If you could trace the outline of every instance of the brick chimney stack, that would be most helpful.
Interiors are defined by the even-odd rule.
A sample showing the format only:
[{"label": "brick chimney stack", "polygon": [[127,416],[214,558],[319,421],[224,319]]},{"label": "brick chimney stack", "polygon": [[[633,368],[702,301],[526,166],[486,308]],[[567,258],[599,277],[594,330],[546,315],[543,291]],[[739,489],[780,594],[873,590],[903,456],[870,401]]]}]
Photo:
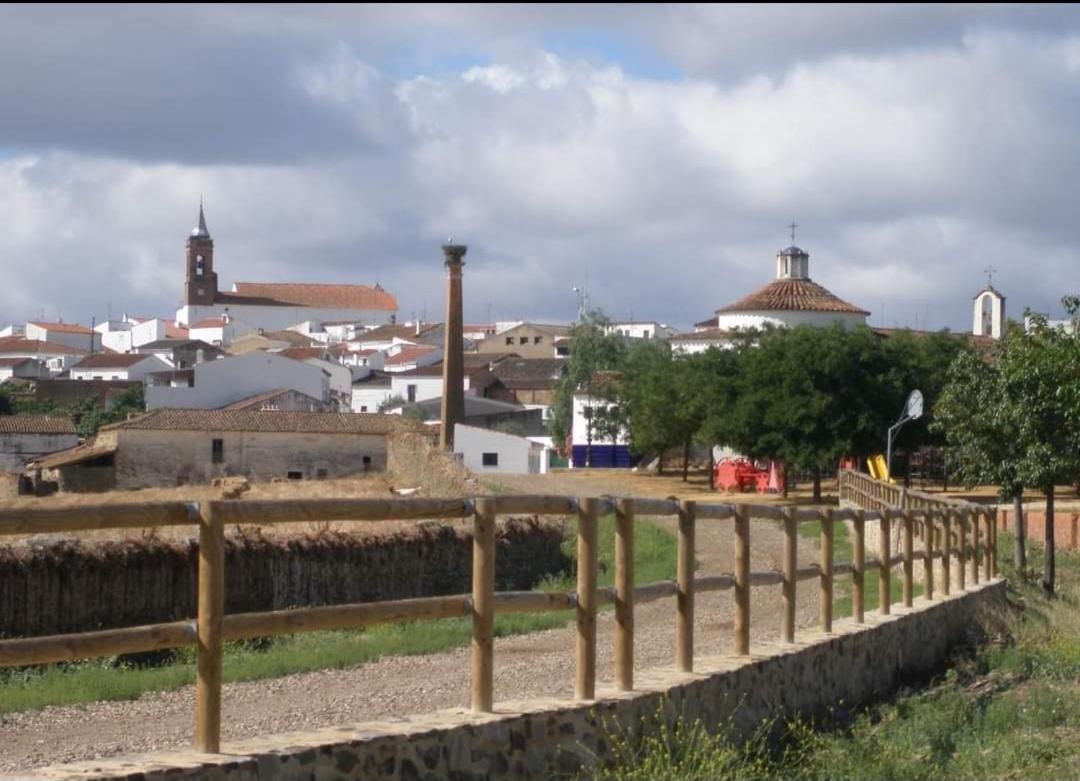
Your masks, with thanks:
[{"label": "brick chimney stack", "polygon": [[442,399],[440,444],[443,449],[453,451],[454,441],[454,425],[464,419],[463,360],[463,324],[462,279],[463,258],[467,250],[466,245],[455,245],[452,241],[442,246],[447,274],[447,296],[443,366],[443,395]]}]

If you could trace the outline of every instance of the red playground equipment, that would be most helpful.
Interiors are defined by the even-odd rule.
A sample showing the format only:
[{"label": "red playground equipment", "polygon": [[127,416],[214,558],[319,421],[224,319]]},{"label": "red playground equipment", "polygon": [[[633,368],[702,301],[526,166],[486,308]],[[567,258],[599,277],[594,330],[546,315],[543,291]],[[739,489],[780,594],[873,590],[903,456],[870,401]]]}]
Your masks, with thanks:
[{"label": "red playground equipment", "polygon": [[715,466],[713,478],[713,489],[729,492],[782,493],[784,486],[784,476],[783,461],[767,460],[764,467],[759,467],[746,458],[723,458]]}]

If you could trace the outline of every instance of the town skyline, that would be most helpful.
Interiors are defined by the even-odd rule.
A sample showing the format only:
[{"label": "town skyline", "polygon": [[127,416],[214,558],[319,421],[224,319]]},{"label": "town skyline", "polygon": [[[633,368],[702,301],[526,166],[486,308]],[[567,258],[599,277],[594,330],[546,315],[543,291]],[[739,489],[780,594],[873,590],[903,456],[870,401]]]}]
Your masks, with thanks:
[{"label": "town skyline", "polygon": [[[1077,128],[1080,12],[1070,7],[770,8],[631,7],[616,15],[600,7],[517,7],[498,14],[479,7],[326,7],[75,8],[8,6],[0,35],[0,110],[13,120],[0,129],[0,259],[10,282],[0,294],[0,320],[100,321],[111,313],[169,317],[182,295],[185,238],[204,195],[223,283],[249,280],[380,284],[399,298],[398,318],[439,321],[443,307],[440,244],[450,233],[470,246],[464,289],[465,320],[573,321],[579,304],[573,286],[588,286],[590,302],[613,318],[655,319],[682,328],[771,279],[775,252],[788,244],[787,222],[800,223],[795,242],[811,254],[815,280],[870,312],[871,325],[967,331],[971,302],[992,266],[1010,317],[1021,318],[1025,306],[1056,316],[1075,264],[1068,195],[1080,158],[1068,142]],[[41,63],[33,75],[16,75],[25,61]]]}]

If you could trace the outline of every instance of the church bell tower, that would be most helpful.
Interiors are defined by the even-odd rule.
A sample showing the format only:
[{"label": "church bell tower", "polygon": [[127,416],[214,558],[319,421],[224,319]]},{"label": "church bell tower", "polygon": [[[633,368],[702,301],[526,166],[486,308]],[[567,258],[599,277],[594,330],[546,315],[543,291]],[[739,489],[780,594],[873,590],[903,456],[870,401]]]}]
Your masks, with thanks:
[{"label": "church bell tower", "polygon": [[213,241],[207,229],[202,204],[200,200],[198,223],[187,239],[186,246],[187,259],[184,304],[191,306],[212,306],[217,295],[217,275],[213,267]]}]

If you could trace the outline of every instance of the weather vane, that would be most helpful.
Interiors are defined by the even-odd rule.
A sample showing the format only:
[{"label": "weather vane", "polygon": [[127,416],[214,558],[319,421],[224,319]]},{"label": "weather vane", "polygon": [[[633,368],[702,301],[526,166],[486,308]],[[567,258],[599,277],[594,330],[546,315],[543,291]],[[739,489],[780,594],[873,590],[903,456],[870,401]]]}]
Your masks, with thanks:
[{"label": "weather vane", "polygon": [[800,226],[793,220],[791,224],[788,226],[791,230],[791,237],[792,245],[794,245],[795,239],[795,229]]},{"label": "weather vane", "polygon": [[991,266],[986,267],[983,272],[986,273],[988,277],[988,286],[992,288],[992,277],[998,270]]}]

